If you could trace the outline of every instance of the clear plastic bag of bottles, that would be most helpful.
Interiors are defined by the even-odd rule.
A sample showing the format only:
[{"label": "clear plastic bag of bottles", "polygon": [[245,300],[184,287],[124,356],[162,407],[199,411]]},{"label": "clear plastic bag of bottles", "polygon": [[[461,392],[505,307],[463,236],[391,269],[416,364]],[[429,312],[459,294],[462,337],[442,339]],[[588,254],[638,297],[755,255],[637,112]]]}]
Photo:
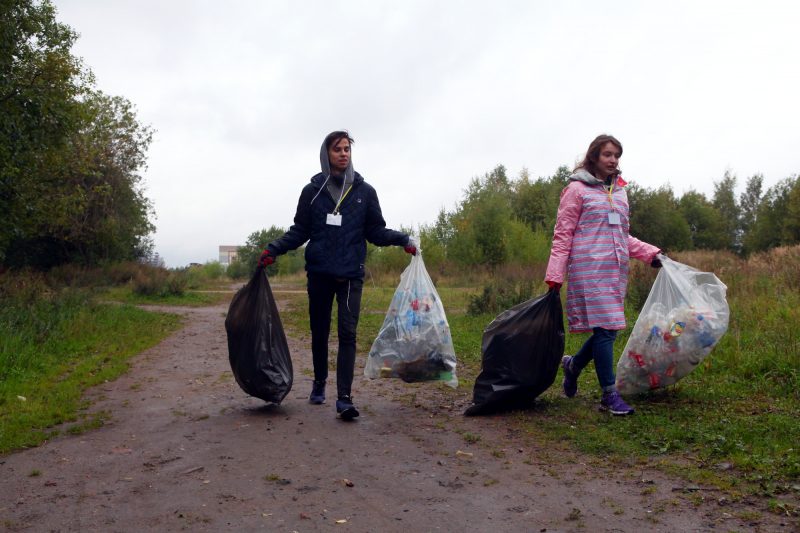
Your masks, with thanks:
[{"label": "clear plastic bag of bottles", "polygon": [[624,394],[637,393],[672,385],[692,371],[712,350],[727,330],[730,312],[726,297],[727,286],[712,273],[700,271],[661,255],[662,266],[618,362],[616,384],[619,391]]},{"label": "clear plastic bag of bottles", "polygon": [[401,281],[395,292],[383,324],[371,348],[365,367],[365,375],[370,378],[399,378],[406,382],[441,381],[454,388],[458,383],[456,372],[456,358],[449,327],[442,302],[424,265],[421,249],[417,246],[417,253],[401,276]]}]

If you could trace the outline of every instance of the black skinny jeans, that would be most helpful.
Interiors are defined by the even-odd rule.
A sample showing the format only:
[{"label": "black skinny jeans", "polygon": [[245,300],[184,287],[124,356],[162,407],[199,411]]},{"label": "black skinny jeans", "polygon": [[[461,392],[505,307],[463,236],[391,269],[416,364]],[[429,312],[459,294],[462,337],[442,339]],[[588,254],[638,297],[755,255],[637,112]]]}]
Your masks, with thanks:
[{"label": "black skinny jeans", "polygon": [[338,350],[336,371],[338,396],[350,395],[354,374],[356,347],[356,332],[359,316],[363,284],[363,280],[336,278],[324,274],[308,273],[309,314],[312,339],[312,351],[315,380],[326,380],[328,376],[328,344],[331,322],[333,300],[335,295],[337,301],[339,346]]}]

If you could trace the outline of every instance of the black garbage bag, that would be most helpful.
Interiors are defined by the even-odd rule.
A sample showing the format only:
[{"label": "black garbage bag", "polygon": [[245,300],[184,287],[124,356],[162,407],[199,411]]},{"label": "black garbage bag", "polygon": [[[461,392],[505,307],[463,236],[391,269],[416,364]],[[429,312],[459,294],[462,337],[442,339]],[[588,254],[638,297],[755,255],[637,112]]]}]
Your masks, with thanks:
[{"label": "black garbage bag", "polygon": [[501,411],[530,407],[537,396],[553,385],[564,350],[565,338],[560,295],[556,292],[549,290],[546,294],[522,303],[498,315],[485,329],[482,339],[482,369],[474,384],[473,403],[465,412],[466,416],[483,415]]},{"label": "black garbage bag", "polygon": [[229,357],[232,371],[239,386],[248,394],[266,401],[279,404],[290,391],[293,381],[293,367],[286,338],[265,269],[259,268],[251,280],[236,293],[230,305],[225,324],[227,334]]}]

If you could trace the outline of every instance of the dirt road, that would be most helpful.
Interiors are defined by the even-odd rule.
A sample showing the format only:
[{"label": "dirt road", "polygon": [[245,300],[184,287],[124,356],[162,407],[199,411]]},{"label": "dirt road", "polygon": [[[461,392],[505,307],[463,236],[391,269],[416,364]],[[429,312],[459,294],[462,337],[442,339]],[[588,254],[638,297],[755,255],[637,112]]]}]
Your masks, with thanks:
[{"label": "dirt road", "polygon": [[353,394],[363,416],[349,423],[335,419],[333,401],[321,406],[308,404],[310,357],[307,339],[289,339],[295,367],[294,387],[281,406],[268,406],[242,393],[230,374],[223,321],[227,305],[196,309],[172,309],[186,316],[186,327],[136,358],[130,373],[93,391],[94,409],[108,410],[113,420],[101,428],[81,435],[60,437],[42,446],[0,458],[0,528],[15,531],[317,531],[363,532],[474,531],[791,531],[798,524],[743,503],[730,504],[714,491],[682,490],[688,483],[647,469],[613,469],[588,458],[541,446],[535,436],[514,431],[511,417],[463,418],[470,391],[466,388],[456,401],[438,392],[437,385],[408,385],[392,380],[366,381],[358,371]]}]

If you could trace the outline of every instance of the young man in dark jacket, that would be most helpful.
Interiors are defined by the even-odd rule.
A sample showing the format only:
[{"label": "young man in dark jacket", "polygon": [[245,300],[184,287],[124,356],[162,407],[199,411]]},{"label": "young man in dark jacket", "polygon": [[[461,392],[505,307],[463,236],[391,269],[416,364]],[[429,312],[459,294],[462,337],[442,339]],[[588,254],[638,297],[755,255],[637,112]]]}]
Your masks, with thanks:
[{"label": "young man in dark jacket", "polygon": [[363,283],[367,241],[378,246],[403,245],[407,253],[416,254],[416,247],[409,235],[386,228],[376,192],[353,168],[351,157],[351,146],[354,142],[347,131],[335,131],[326,136],[320,151],[321,172],[312,177],[310,183],[302,190],[293,224],[283,236],[270,243],[261,255],[260,264],[264,266],[274,263],[275,258],[308,242],[305,252],[314,373],[315,376],[309,401],[314,404],[322,404],[325,400],[325,387],[328,374],[328,343],[334,295],[338,305],[338,330],[339,346],[337,360],[337,416],[349,421],[360,415],[352,402],[351,389],[355,367],[356,333]]}]

